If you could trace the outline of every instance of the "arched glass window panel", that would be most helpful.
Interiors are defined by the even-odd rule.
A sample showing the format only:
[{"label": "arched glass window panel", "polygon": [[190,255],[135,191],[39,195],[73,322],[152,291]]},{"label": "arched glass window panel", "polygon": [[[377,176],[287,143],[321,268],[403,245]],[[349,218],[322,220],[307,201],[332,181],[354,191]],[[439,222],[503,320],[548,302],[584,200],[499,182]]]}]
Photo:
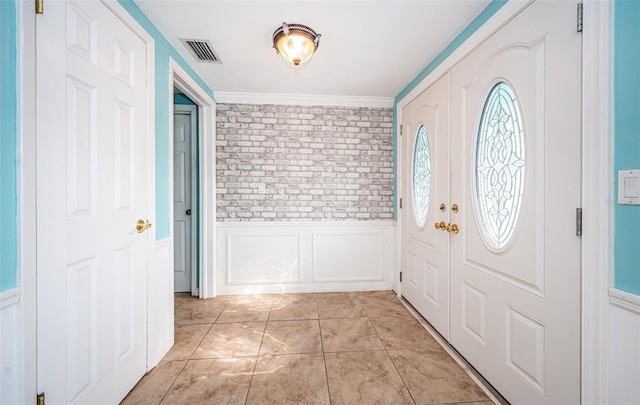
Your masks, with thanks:
[{"label": "arched glass window panel", "polygon": [[487,245],[495,249],[499,249],[505,247],[514,233],[521,208],[524,189],[525,167],[524,133],[519,104],[512,88],[507,83],[501,82],[493,87],[485,102],[477,134],[475,160],[475,204],[482,234]]},{"label": "arched glass window panel", "polygon": [[430,152],[427,132],[425,126],[420,126],[415,141],[413,155],[412,186],[412,190],[414,213],[415,219],[418,227],[423,227],[426,221],[429,205],[429,200],[431,181],[431,171]]}]

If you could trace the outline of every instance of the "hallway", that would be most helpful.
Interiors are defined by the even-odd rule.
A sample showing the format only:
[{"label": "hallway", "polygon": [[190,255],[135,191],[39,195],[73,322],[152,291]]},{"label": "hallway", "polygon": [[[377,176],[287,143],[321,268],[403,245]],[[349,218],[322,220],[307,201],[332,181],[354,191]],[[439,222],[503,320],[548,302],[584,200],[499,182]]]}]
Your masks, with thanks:
[{"label": "hallway", "polygon": [[186,294],[175,294],[175,345],[154,370],[143,378],[121,404],[173,404],[196,403],[236,404],[415,404],[492,403],[490,399],[448,354],[391,291],[370,292],[232,296],[220,296],[214,299],[198,300]]}]

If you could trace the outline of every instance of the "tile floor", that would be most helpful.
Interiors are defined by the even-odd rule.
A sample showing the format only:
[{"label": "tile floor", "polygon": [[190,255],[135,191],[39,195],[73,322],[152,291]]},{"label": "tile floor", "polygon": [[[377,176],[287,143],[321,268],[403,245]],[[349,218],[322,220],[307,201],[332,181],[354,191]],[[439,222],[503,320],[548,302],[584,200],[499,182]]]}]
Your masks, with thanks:
[{"label": "tile floor", "polygon": [[491,404],[491,400],[444,350],[402,304],[392,291],[373,292],[232,296],[222,296],[208,300],[197,300],[185,294],[177,294],[175,298],[175,345],[158,366],[143,378],[124,400],[123,404],[432,404]]}]

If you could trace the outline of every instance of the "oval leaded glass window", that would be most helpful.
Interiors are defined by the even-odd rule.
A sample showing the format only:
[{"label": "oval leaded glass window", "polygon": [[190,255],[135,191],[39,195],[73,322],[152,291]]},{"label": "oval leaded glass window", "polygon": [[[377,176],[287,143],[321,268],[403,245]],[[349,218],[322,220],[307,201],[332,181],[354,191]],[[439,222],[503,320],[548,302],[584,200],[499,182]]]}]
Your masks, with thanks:
[{"label": "oval leaded glass window", "polygon": [[477,134],[475,161],[476,206],[481,230],[486,243],[495,250],[505,247],[513,234],[515,229],[521,206],[524,184],[525,157],[524,150],[524,135],[519,105],[512,89],[507,83],[501,82],[493,87],[485,102]]},{"label": "oval leaded glass window", "polygon": [[412,189],[414,213],[417,225],[423,227],[426,221],[429,203],[431,175],[430,153],[427,132],[424,126],[420,125],[415,142],[413,156]]}]

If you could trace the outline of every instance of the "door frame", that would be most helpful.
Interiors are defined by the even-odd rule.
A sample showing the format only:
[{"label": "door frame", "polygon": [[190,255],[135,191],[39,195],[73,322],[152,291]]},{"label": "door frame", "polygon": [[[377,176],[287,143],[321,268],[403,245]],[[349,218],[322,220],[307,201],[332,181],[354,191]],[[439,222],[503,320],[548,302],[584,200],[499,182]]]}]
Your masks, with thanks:
[{"label": "door frame", "polygon": [[[198,176],[197,159],[195,159],[197,151],[195,140],[199,139],[197,120],[197,106],[185,104],[173,104],[172,118],[179,112],[190,116],[191,126],[190,158],[191,174],[190,189],[192,207],[197,200],[198,185],[197,180]],[[192,296],[199,296],[196,275],[199,275],[199,268],[197,258],[198,245],[196,244],[198,240],[197,235],[197,226],[199,219],[199,210],[192,209],[191,237],[191,241],[189,254],[191,258],[192,267],[191,272],[190,292]],[[172,159],[171,166],[173,171],[175,167],[175,157],[173,153],[173,143],[170,147]],[[174,129],[171,130],[171,139],[174,140]],[[173,189],[172,197],[176,191]],[[175,182],[172,182],[172,187],[174,187]],[[193,271],[195,265],[196,272]],[[172,209],[173,207],[173,197],[172,200]],[[174,173],[171,173],[173,179]],[[173,216],[173,210],[170,215]],[[173,121],[171,127],[173,128]]]},{"label": "door frame", "polygon": [[[583,65],[582,88],[582,193],[583,227],[581,263],[581,333],[581,399],[583,403],[608,403],[609,356],[609,308],[608,291],[613,275],[613,207],[610,203],[613,193],[613,124],[611,119],[613,104],[612,68],[613,58],[613,3],[594,0],[584,0],[584,28],[582,42],[582,61]],[[396,102],[395,109],[396,116],[394,132],[399,135],[402,122],[402,109],[492,34],[503,26],[528,5],[532,1],[509,1],[455,49],[445,49],[445,59],[435,66],[429,65],[421,74],[423,80]],[[398,270],[394,276],[395,291],[401,295],[399,276],[402,263],[402,215],[410,215],[397,209],[396,238],[396,266]],[[400,138],[396,136],[394,145],[397,157],[396,170],[396,207],[401,197],[407,198],[407,190],[402,190],[403,174],[399,169],[407,158],[403,156]]]},{"label": "door frame", "polygon": [[[172,248],[174,241],[173,212],[174,208],[173,185],[173,158],[174,124],[173,112],[174,108],[174,88],[179,89],[199,107],[198,128],[198,170],[200,177],[196,188],[200,191],[198,200],[199,214],[197,220],[198,228],[192,221],[192,227],[201,229],[198,240],[199,254],[199,262],[198,271],[200,283],[197,295],[202,299],[215,297],[216,293],[215,277],[216,215],[216,129],[216,103],[174,59],[170,57],[169,70],[169,112],[171,110],[169,128],[169,173],[171,173],[169,180],[169,231]],[[170,256],[173,264],[173,249]],[[192,276],[192,287],[196,278]]]}]

